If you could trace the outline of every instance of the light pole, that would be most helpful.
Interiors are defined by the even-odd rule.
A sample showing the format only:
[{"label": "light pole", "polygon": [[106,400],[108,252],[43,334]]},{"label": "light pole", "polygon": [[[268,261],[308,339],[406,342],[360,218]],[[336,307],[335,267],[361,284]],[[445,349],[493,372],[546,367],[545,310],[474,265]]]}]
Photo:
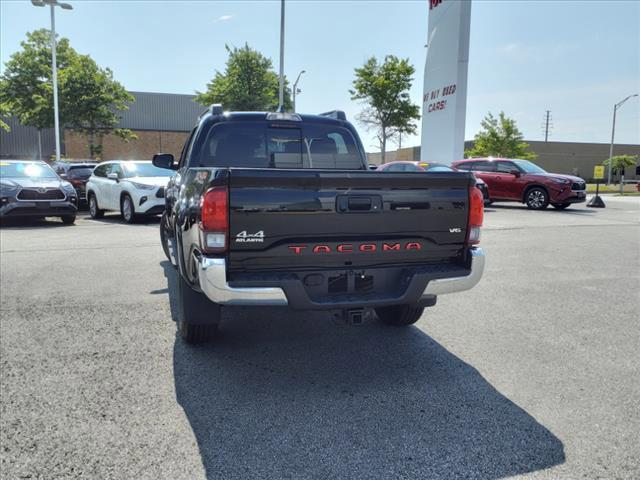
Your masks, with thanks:
[{"label": "light pole", "polygon": [[611,159],[613,156],[614,137],[615,133],[616,115],[617,109],[621,107],[625,102],[631,98],[639,96],[638,94],[634,94],[627,97],[621,101],[614,105],[613,118],[612,128],[612,132],[609,156],[608,174],[607,185],[611,184],[612,168],[612,163]]},{"label": "light pole", "polygon": [[280,37],[280,51],[279,80],[279,104],[278,111],[283,113],[284,109],[284,47],[285,25],[285,0],[281,0],[281,14]]},{"label": "light pole", "polygon": [[69,4],[65,3],[61,3],[56,0],[31,0],[31,2],[34,6],[43,7],[46,5],[50,5],[51,25],[52,61],[52,79],[53,89],[54,111],[54,125],[56,156],[56,161],[60,162],[60,139],[59,116],[58,100],[57,81],[57,69],[56,46],[55,19],[55,7],[57,6],[67,10],[71,10],[74,8]]},{"label": "light pole", "polygon": [[306,71],[305,70],[301,70],[297,77],[295,82],[293,86],[293,90],[292,94],[293,98],[292,97],[293,109],[294,114],[296,111],[296,94],[302,92],[297,89],[297,87],[298,83],[302,74],[306,73]]}]

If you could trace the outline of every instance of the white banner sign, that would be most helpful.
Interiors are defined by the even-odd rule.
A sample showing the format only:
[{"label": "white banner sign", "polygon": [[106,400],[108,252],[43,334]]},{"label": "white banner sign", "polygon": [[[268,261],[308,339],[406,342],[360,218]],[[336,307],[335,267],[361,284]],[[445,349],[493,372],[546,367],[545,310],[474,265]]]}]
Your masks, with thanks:
[{"label": "white banner sign", "polygon": [[451,164],[452,160],[463,159],[465,127],[471,4],[471,0],[427,0],[429,4],[427,55],[424,74],[421,155],[421,161]]}]

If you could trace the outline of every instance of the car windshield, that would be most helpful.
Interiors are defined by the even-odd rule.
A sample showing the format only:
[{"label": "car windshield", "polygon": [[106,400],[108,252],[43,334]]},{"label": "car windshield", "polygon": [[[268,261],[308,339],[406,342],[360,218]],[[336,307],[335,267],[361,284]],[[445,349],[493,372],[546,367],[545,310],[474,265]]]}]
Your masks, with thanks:
[{"label": "car windshield", "polygon": [[47,164],[40,162],[7,162],[0,161],[0,177],[5,178],[49,178],[53,179],[58,177],[54,170]]},{"label": "car windshield", "polygon": [[548,173],[543,169],[530,161],[524,160],[513,160],[514,163],[522,170],[527,173]]},{"label": "car windshield", "polygon": [[133,162],[129,163],[122,163],[124,175],[125,178],[132,177],[170,177],[173,173],[171,170],[155,167],[152,163]]},{"label": "car windshield", "polygon": [[89,178],[91,175],[94,167],[84,166],[82,167],[70,167],[67,173],[67,178],[82,179]]}]

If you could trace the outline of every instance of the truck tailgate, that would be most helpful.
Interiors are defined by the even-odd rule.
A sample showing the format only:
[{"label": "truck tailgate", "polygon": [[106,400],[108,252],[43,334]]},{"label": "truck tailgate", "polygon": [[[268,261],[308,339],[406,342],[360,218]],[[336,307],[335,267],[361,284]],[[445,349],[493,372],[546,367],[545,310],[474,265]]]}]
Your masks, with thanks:
[{"label": "truck tailgate", "polygon": [[434,264],[459,260],[463,254],[468,217],[469,189],[474,184],[473,175],[461,172],[443,173],[397,173],[340,171],[253,169],[230,169],[229,179],[230,230],[228,271],[238,273],[317,270],[322,269],[348,269],[358,267],[372,267]]}]

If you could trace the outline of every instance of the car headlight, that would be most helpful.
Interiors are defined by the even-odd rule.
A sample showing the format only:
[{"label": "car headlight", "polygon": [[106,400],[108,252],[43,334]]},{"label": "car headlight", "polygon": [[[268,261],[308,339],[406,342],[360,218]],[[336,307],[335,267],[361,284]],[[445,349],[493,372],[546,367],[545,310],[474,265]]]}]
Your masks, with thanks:
[{"label": "car headlight", "polygon": [[560,184],[567,184],[571,183],[569,180],[557,178],[549,178],[554,182]]},{"label": "car headlight", "polygon": [[75,189],[71,183],[65,182],[67,183],[62,184],[62,187],[65,193],[71,194],[75,194]]},{"label": "car headlight", "polygon": [[140,190],[152,190],[156,188],[156,186],[143,184],[135,182],[130,182],[133,187]]},{"label": "car headlight", "polygon": [[4,183],[0,183],[0,191],[8,193],[16,191],[18,189],[17,185],[13,184]]}]

